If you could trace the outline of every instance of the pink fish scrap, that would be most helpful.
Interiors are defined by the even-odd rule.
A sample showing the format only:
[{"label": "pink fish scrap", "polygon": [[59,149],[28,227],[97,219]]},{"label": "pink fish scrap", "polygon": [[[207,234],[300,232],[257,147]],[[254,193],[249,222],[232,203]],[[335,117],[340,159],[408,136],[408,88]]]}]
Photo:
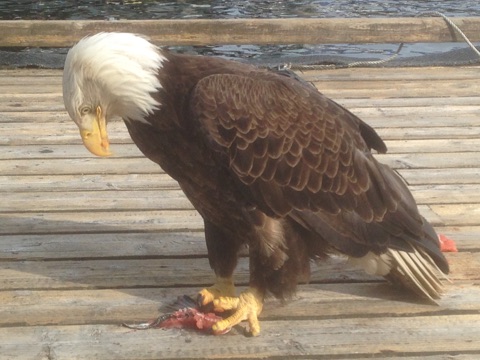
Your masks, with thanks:
[{"label": "pink fish scrap", "polygon": [[438,236],[440,244],[440,248],[442,252],[458,252],[455,241],[446,236],[442,234],[439,234]]},{"label": "pink fish scrap", "polygon": [[135,324],[121,324],[129,329],[144,330],[154,328],[181,328],[192,329],[218,335],[224,334],[230,331],[230,328],[219,332],[214,331],[212,328],[215,323],[223,318],[211,312],[203,312],[199,309],[196,301],[188,296],[184,295],[179,297],[172,307],[177,307],[178,310],[160,316],[156,319],[150,322]]}]

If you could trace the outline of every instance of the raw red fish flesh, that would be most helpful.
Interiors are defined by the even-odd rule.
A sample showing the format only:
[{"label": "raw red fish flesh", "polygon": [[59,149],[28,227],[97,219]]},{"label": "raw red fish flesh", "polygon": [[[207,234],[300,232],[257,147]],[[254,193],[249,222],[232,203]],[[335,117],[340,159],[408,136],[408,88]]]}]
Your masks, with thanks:
[{"label": "raw red fish flesh", "polygon": [[188,296],[185,295],[178,298],[176,302],[172,306],[173,308],[177,308],[177,310],[160,316],[153,321],[139,324],[124,324],[122,325],[128,328],[138,330],[144,330],[154,328],[182,328],[193,329],[217,335],[227,333],[230,329],[220,332],[213,331],[212,326],[223,318],[211,312],[202,312],[199,308],[195,300]]}]

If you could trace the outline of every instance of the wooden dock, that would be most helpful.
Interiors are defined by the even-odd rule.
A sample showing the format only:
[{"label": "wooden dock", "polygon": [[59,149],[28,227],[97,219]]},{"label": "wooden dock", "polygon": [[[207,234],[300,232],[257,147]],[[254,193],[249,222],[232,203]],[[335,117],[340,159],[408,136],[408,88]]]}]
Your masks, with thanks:
[{"label": "wooden dock", "polygon": [[[134,331],[121,327],[122,322],[140,322],[155,318],[162,307],[182,294],[192,294],[213,281],[206,254],[200,218],[182,194],[176,183],[140,154],[129,138],[123,123],[117,121],[109,126],[114,158],[96,158],[84,149],[76,127],[64,110],[61,91],[61,70],[0,70],[0,359],[237,359],[241,358],[322,359],[400,358],[405,359],[478,359],[480,355],[480,67],[454,68],[348,69],[306,72],[301,75],[377,129],[389,147],[388,155],[379,156],[380,160],[394,167],[410,186],[422,212],[438,231],[456,240],[460,252],[447,254],[452,271],[446,294],[437,307],[418,302],[377,278],[373,278],[337,259],[314,267],[313,282],[300,287],[296,298],[284,304],[268,299],[261,317],[262,334],[255,338],[245,337],[240,326],[225,336],[216,337],[184,330],[163,330]],[[248,279],[248,263],[243,258],[236,274],[236,282],[244,286]]]}]

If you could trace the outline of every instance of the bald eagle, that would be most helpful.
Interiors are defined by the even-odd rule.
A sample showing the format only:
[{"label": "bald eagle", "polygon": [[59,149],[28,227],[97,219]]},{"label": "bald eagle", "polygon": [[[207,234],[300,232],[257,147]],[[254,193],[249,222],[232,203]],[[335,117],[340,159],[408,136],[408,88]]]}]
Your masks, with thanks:
[{"label": "bald eagle", "polygon": [[[330,254],[344,254],[371,274],[383,276],[432,301],[442,293],[441,274],[448,274],[448,264],[440,250],[437,235],[431,225],[420,215],[413,197],[402,180],[391,168],[378,162],[372,155],[372,149],[382,153],[387,150],[383,141],[372,128],[350,112],[317,91],[314,87],[291,76],[220,58],[175,54],[154,45],[142,36],[126,33],[100,33],[80,40],[67,54],[63,76],[63,94],[66,110],[79,128],[81,137],[87,149],[97,156],[110,156],[107,128],[108,120],[117,115],[123,119],[134,142],[146,157],[156,163],[178,182],[185,194],[203,218],[209,262],[216,275],[216,284],[199,292],[201,304],[212,303],[217,311],[232,310],[234,314],[215,324],[215,330],[220,331],[246,320],[253,335],[260,333],[258,318],[268,293],[280,298],[291,296],[299,282],[309,281],[311,259],[318,260]],[[239,251],[246,244],[249,250],[250,274],[249,288],[237,296],[232,278]]]}]

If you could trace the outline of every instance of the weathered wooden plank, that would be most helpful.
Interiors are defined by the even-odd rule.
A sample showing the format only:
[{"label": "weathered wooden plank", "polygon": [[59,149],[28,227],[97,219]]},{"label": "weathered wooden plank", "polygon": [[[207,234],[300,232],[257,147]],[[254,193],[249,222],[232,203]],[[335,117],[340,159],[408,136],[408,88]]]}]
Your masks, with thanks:
[{"label": "weathered wooden plank", "polygon": [[[202,231],[150,233],[125,233],[85,234],[76,233],[72,234],[42,235],[8,235],[0,237],[0,260],[33,260],[76,259],[125,258],[174,257],[208,256],[204,238],[203,229]],[[460,239],[463,248],[468,249],[468,242]]]},{"label": "weathered wooden plank", "polygon": [[103,233],[107,232],[116,233],[134,232],[163,231],[194,231],[203,229],[203,222],[200,216],[196,211],[190,210],[137,211],[133,212],[127,211],[115,212],[117,211],[99,212],[93,210],[85,212],[52,212],[46,213],[40,212],[0,213],[0,235],[9,234],[56,234],[61,233],[65,234],[80,233]]},{"label": "weathered wooden plank", "polygon": [[[87,191],[110,190],[143,190],[166,189],[178,189],[178,183],[167,175],[161,172],[153,174],[145,173],[135,174],[83,174],[77,173],[69,175],[56,175],[55,173],[42,175],[23,175],[0,176],[0,191],[4,192],[21,191],[19,192],[34,191]],[[411,186],[452,185],[456,184],[461,185],[465,184],[470,185],[480,184],[480,168],[452,168],[450,169],[398,169],[397,171]],[[455,196],[463,196],[459,194]]]},{"label": "weathered wooden plank", "polygon": [[[363,102],[363,107],[358,104],[353,104],[356,106],[349,107],[347,103],[355,99],[342,99],[337,97],[336,99],[339,103],[343,103],[352,112],[374,127],[403,127],[424,126],[428,127],[441,126],[459,126],[478,125],[478,116],[480,112],[480,106],[468,105],[420,106],[414,105],[397,106],[400,104],[392,104],[392,106],[388,106],[388,101],[377,105],[373,103],[367,107],[369,101],[373,101],[376,99],[370,99]],[[62,106],[55,110],[38,111],[35,109],[27,109],[28,111],[12,111],[6,110],[0,113],[0,122],[9,129],[15,129],[26,122],[31,123],[39,123],[39,131],[48,131],[51,127],[58,126],[62,127],[66,124],[68,128],[73,124]],[[44,107],[54,107],[59,104],[53,103],[44,103]],[[10,123],[18,123],[18,125],[6,125]],[[40,128],[40,124],[44,125],[46,129]],[[404,100],[408,103],[408,98]],[[454,117],[455,121],[451,122]]]},{"label": "weathered wooden plank", "polygon": [[[63,211],[106,211],[110,210],[115,211],[175,210],[194,209],[181,190],[132,191],[106,191],[84,192],[80,191],[58,192],[28,192],[24,193],[18,192],[13,193],[7,192],[2,194],[2,202],[0,205],[0,212],[21,212],[26,210],[33,212],[45,212],[62,210]],[[24,206],[27,202],[29,207]]]},{"label": "weathered wooden plank", "polygon": [[453,106],[478,106],[479,102],[479,96],[456,97],[452,95],[448,97],[428,97],[430,96],[414,98],[416,97],[408,98],[397,97],[391,98],[366,98],[362,99],[352,98],[354,99],[346,98],[336,98],[334,99],[348,109],[371,107],[433,107],[445,105],[447,104]]},{"label": "weathered wooden plank", "polygon": [[[45,127],[30,124],[27,126],[21,123],[5,123],[0,126],[0,145],[75,145],[82,144],[78,131],[73,122],[69,122],[65,124],[52,125],[45,123]],[[472,118],[464,120],[469,122],[468,126],[457,127],[452,124],[439,124],[436,126],[422,126],[420,122],[414,123],[412,128],[407,124],[403,127],[389,127],[383,124],[381,125],[385,127],[375,126],[375,130],[385,141],[394,140],[425,140],[454,139],[458,140],[463,139],[480,139],[480,127],[475,124],[476,120]],[[112,150],[115,155],[115,143],[132,143],[131,138],[124,129],[124,124],[118,122],[114,122],[109,125],[109,134],[112,144]],[[388,118],[384,118],[381,122],[388,121]],[[88,154],[87,150],[83,149],[84,153]],[[370,119],[365,119],[368,124]]]},{"label": "weathered wooden plank", "polygon": [[[180,287],[178,288],[155,288],[59,290],[1,291],[0,296],[0,326],[74,325],[94,323],[114,324],[129,323],[148,320],[160,313],[166,312],[169,304],[173,303],[177,297],[187,294],[194,297],[201,287]],[[285,303],[272,299],[267,299],[261,317],[261,321],[273,320],[326,319],[336,318],[369,317],[374,318],[389,316],[442,315],[446,313],[456,314],[480,313],[480,304],[478,300],[480,288],[466,283],[458,282],[454,285],[448,285],[445,293],[439,301],[439,307],[417,301],[400,289],[385,283],[313,284],[309,285],[300,285],[295,297]],[[239,287],[238,292],[242,291],[244,287]]]},{"label": "weathered wooden plank", "polygon": [[460,251],[464,250],[467,251],[480,252],[480,225],[475,226],[467,227],[436,227],[437,232],[448,236],[458,243],[458,247]]},{"label": "weathered wooden plank", "polygon": [[[0,176],[0,193],[18,192],[85,191],[98,191],[119,190],[160,191],[174,189],[178,189],[178,183],[167,175],[160,174],[128,174],[124,175],[106,174],[96,174],[86,175],[82,174],[66,175],[58,175]],[[478,195],[474,194],[480,181],[480,168],[457,168],[453,169],[420,169],[416,170],[406,169],[398,170],[399,174],[410,184],[409,188],[418,196],[418,201],[436,203],[441,200],[442,193],[446,202],[458,202],[469,203],[468,199],[476,199]]]},{"label": "weathered wooden plank", "polygon": [[480,167],[480,161],[478,153],[473,152],[455,153],[454,157],[447,152],[442,153],[418,153],[396,154],[377,154],[376,157],[380,162],[386,164],[395,169],[409,169],[413,168],[420,169],[429,169],[471,167]]},{"label": "weathered wooden plank", "polygon": [[[474,111],[468,113],[458,109],[449,110],[444,108],[438,109],[438,113],[443,112],[443,115],[437,116],[421,109],[412,108],[402,109],[403,114],[399,115],[391,114],[392,110],[380,109],[364,108],[362,109],[349,109],[354,113],[376,129],[389,128],[405,128],[407,129],[420,127],[433,133],[437,128],[454,128],[473,127],[479,125],[478,116],[479,111]],[[71,140],[72,135],[79,137],[77,128],[73,122],[65,115],[60,116],[52,121],[48,120],[51,113],[45,116],[41,113],[36,113],[36,118],[28,118],[23,121],[16,122],[5,119],[0,130],[2,137],[5,137],[1,144],[10,144],[14,145],[15,140],[23,145],[33,141],[38,137],[43,138],[54,136],[53,140],[62,141],[64,136]],[[120,140],[123,142],[130,139],[123,122],[119,121],[113,121],[109,123],[109,132],[112,137],[113,142]],[[460,116],[463,118],[456,121],[451,121],[454,116]]]},{"label": "weathered wooden plank", "polygon": [[[388,140],[386,143],[388,147],[388,154],[423,153],[455,153],[476,152],[480,147],[480,138],[476,139],[425,139],[403,140]],[[71,144],[67,146],[59,144],[33,144],[31,145],[16,145],[4,146],[0,154],[0,160],[28,158],[45,159],[64,158],[81,158],[88,157],[88,153],[85,152],[85,147],[81,144]],[[115,151],[114,157],[143,157],[137,146],[132,143],[111,143],[111,146]]]},{"label": "weathered wooden plank", "polygon": [[480,203],[480,184],[460,184],[450,185],[452,184],[445,185],[428,185],[408,186],[418,204],[456,204],[460,203],[464,204],[471,203]]},{"label": "weathered wooden plank", "polygon": [[50,112],[55,111],[65,111],[65,108],[63,104],[63,100],[60,100],[60,95],[52,102],[47,102],[43,101],[34,97],[30,99],[24,97],[15,99],[10,99],[4,102],[0,103],[0,112],[9,112],[28,111],[41,112],[46,111]]},{"label": "weathered wooden plank", "polygon": [[[470,65],[468,66],[444,67],[398,67],[394,69],[376,68],[372,67],[359,69],[354,67],[350,68],[329,69],[296,71],[297,74],[308,81],[331,81],[335,82],[364,81],[407,81],[416,80],[420,81],[429,80],[458,80],[480,78],[479,66]],[[27,68],[17,69],[0,69],[0,87],[7,85],[24,85],[28,87],[30,85],[56,84],[61,88],[63,70],[55,69],[31,69]]]},{"label": "weathered wooden plank", "polygon": [[[374,127],[407,127],[423,126],[427,127],[446,126],[470,126],[479,124],[480,106],[468,106],[442,105],[444,106],[424,107],[384,107],[350,108],[349,110]],[[52,127],[64,126],[61,124],[73,125],[66,111],[46,112],[5,112],[0,115],[0,122],[7,123],[19,123],[15,125],[10,125],[4,124],[7,129],[16,129],[21,125],[25,125],[25,122],[38,124],[38,131],[51,131]]]},{"label": "weathered wooden plank", "polygon": [[[204,227],[200,217],[194,210],[132,211],[98,211],[92,210],[84,212],[28,212],[0,213],[0,221],[3,225],[0,229],[0,234],[14,234],[73,233],[77,232],[96,233],[113,232],[117,233],[131,231],[136,232],[198,230]],[[480,204],[451,204],[439,205],[420,205],[419,210],[434,226],[474,226],[480,224]],[[28,202],[25,207],[28,211]]]},{"label": "weathered wooden plank", "polygon": [[349,110],[368,123],[375,128],[378,127],[408,127],[423,126],[427,127],[446,126],[455,126],[459,127],[473,125],[479,125],[480,106],[462,106],[448,105],[448,100],[446,105],[440,106],[410,107],[382,107],[360,108],[350,108]]},{"label": "weathered wooden plank", "polygon": [[449,169],[399,169],[397,171],[408,184],[413,185],[444,184],[476,184],[480,183],[480,168],[451,168]]},{"label": "weathered wooden plank", "polygon": [[[477,80],[474,76],[467,79],[462,78],[426,80],[420,82],[416,79],[412,80],[398,80],[394,81],[387,79],[380,81],[376,81],[371,79],[361,80],[338,80],[334,79],[330,80],[318,76],[313,78],[305,77],[307,81],[311,82],[322,92],[332,97],[342,98],[363,97],[368,93],[372,97],[378,93],[384,94],[384,97],[400,97],[406,93],[408,98],[416,94],[425,94],[430,97],[449,96],[453,90],[457,93],[472,96],[478,95],[475,91],[475,85]],[[61,79],[50,77],[41,78],[34,76],[27,78],[16,78],[12,77],[10,81],[13,84],[4,84],[0,83],[0,92],[6,95],[0,99],[0,104],[4,106],[17,101],[24,101],[24,99],[32,99],[36,102],[41,102],[46,103],[57,100],[62,94],[62,90]]]},{"label": "weathered wooden plank", "polygon": [[56,174],[60,175],[81,174],[151,174],[162,172],[159,166],[146,158],[141,157],[137,158],[109,158],[87,157],[88,158],[70,159],[35,159],[29,160],[25,159],[11,160],[0,160],[0,172],[4,175],[41,175]]},{"label": "weathered wooden plank", "polygon": [[[308,44],[331,43],[439,42],[464,41],[440,18],[417,18],[402,18],[302,19],[220,19],[210,20],[206,19],[170,20],[119,20],[115,21],[77,20],[33,21],[29,20],[1,21],[0,26],[3,32],[0,46],[14,46],[61,47],[70,46],[85,36],[102,31],[118,31],[139,33],[147,35],[155,42],[162,45],[254,44]],[[452,19],[472,41],[480,40],[479,34],[480,22],[478,18],[459,17]]]},{"label": "weathered wooden plank", "polygon": [[[55,188],[51,189],[56,191],[41,192],[37,191],[19,192],[3,191],[2,196],[2,202],[0,206],[0,212],[48,212],[61,210],[65,211],[132,211],[159,210],[174,210],[193,209],[191,204],[180,189],[163,189],[156,187],[151,190],[123,190],[111,189],[107,191],[81,191],[77,189],[73,191],[59,191]],[[465,204],[480,203],[480,184],[460,185],[423,185],[409,187],[413,194],[418,204]],[[25,203],[29,203],[26,209]]]},{"label": "weathered wooden plank", "polygon": [[3,103],[7,104],[14,103],[18,100],[18,101],[23,102],[33,100],[33,102],[44,103],[63,103],[63,96],[60,88],[57,87],[57,91],[53,93],[49,92],[41,92],[41,87],[38,87],[36,93],[21,93],[9,92],[5,93],[2,97],[2,105]]},{"label": "weathered wooden plank", "polygon": [[62,93],[62,80],[63,70],[48,70],[44,72],[45,69],[30,69],[30,72],[19,72],[14,69],[4,70],[0,69],[0,76],[4,75],[0,81],[0,92],[5,93],[16,93],[20,94],[25,92],[30,93],[35,89],[39,94],[41,88],[46,87],[51,88],[55,93]]},{"label": "weathered wooden plank", "polygon": [[[38,261],[1,261],[0,266],[0,285],[3,290],[15,290],[78,289],[152,287],[195,286],[199,287],[211,285],[215,279],[207,258],[187,257],[176,259],[149,256],[143,259],[138,258],[62,260]],[[351,265],[345,259],[334,257],[320,262],[312,268],[311,283],[338,283],[383,281],[382,278],[366,274],[364,271]],[[454,281],[476,281],[480,280],[478,269],[480,265],[480,253],[460,252],[462,253],[446,253],[451,268],[450,279]],[[245,285],[249,282],[248,258],[240,258],[234,275],[236,283]]]},{"label": "weathered wooden plank", "polygon": [[[88,259],[57,261],[31,261],[1,262],[0,267],[0,283],[3,290],[66,289],[80,289],[150,287],[193,286],[202,287],[212,285],[214,276],[206,258],[174,259],[127,259],[116,260],[92,260]],[[357,269],[348,266],[343,262],[331,260],[320,265],[323,271],[314,271],[314,280],[329,282],[373,279],[377,279],[367,275]],[[236,283],[244,285],[248,283],[248,260],[240,259],[235,276]]]},{"label": "weathered wooden plank", "polygon": [[[479,77],[478,70],[478,66],[461,66],[453,68],[437,67],[400,67],[395,69],[395,71],[386,71],[385,68],[378,68],[370,67],[361,71],[354,67],[350,68],[330,69],[312,69],[295,71],[299,76],[308,81],[342,82],[361,81],[410,81],[417,80],[421,81],[426,80],[455,80],[471,79]],[[22,86],[26,88],[33,85],[57,85],[59,90],[61,90],[63,69],[31,69],[27,68],[17,69],[13,68],[11,69],[0,69],[0,90],[9,86]]]},{"label": "weathered wooden plank", "polygon": [[[435,80],[413,81],[371,81],[367,80],[363,81],[341,81],[343,82],[318,80],[312,82],[321,92],[328,96],[335,98],[364,98],[367,96],[371,98],[380,97],[386,98],[393,97],[428,97],[451,96],[452,92],[457,96],[474,96],[478,95],[478,78],[469,79]],[[39,102],[57,101],[63,92],[60,84],[43,84],[34,86],[16,85],[9,85],[4,88],[0,87],[0,91],[6,95],[0,100],[1,105],[9,105],[9,103],[33,99]]]},{"label": "weathered wooden plank", "polygon": [[[480,113],[480,107],[471,106],[467,105],[463,106],[448,106],[402,107],[357,107],[348,109],[353,113],[375,128],[386,127],[396,128],[403,127],[425,127],[430,128],[456,126],[477,126]],[[50,132],[56,128],[60,129],[64,128],[72,130],[74,125],[63,108],[59,111],[6,112],[0,113],[0,121],[3,131],[9,130],[10,131],[19,129],[28,132],[30,128],[34,128],[40,133]],[[122,127],[121,122],[115,119],[109,125],[120,123],[117,125],[113,125],[116,131],[121,131]],[[42,126],[38,126],[41,122]]]},{"label": "weathered wooden plank", "polygon": [[0,112],[0,122],[4,127],[8,123],[20,123],[37,124],[39,128],[43,123],[55,123],[57,126],[61,124],[67,123],[71,124],[72,121],[67,114],[65,109],[55,111],[17,111],[19,112],[11,111],[5,112]]},{"label": "weathered wooden plank", "polygon": [[[115,325],[106,325],[27,327],[11,327],[0,330],[0,344],[4,354],[11,357],[26,356],[39,358],[54,355],[59,358],[78,359],[154,359],[269,358],[279,357],[296,359],[307,358],[329,359],[333,356],[346,358],[367,356],[376,357],[387,355],[415,355],[425,352],[425,344],[429,344],[427,354],[462,353],[480,353],[480,344],[477,340],[480,336],[480,315],[443,315],[426,317],[424,316],[344,319],[262,321],[262,335],[254,338],[245,338],[235,329],[230,335],[206,338],[198,334],[175,330],[132,331]],[[106,344],[110,344],[108,350],[104,349]]]},{"label": "weathered wooden plank", "polygon": [[[452,356],[456,360],[474,360],[478,356],[473,353],[466,352],[463,354],[458,354],[452,355],[450,352],[447,351],[433,355],[431,354],[427,354],[419,356],[405,356],[399,353],[394,355],[395,354],[389,354],[388,357],[389,360],[452,360]],[[350,358],[354,359],[352,356]]]},{"label": "weathered wooden plank", "polygon": [[[364,80],[342,81],[327,81],[321,80],[312,82],[322,91],[328,91],[330,94],[336,91],[340,94],[344,91],[355,91],[366,93],[373,90],[374,94],[379,90],[386,91],[387,98],[391,87],[400,93],[403,91],[412,91],[413,95],[417,91],[422,91],[429,89],[433,95],[442,93],[446,96],[450,96],[459,94],[468,89],[473,90],[479,78],[474,78],[464,79],[440,79],[404,80],[397,79],[395,80],[374,80],[370,79]],[[473,91],[472,96],[477,96],[478,92]],[[351,97],[348,95],[340,95],[340,96]]]},{"label": "weathered wooden plank", "polygon": [[[421,153],[455,153],[476,152],[480,147],[480,138],[468,138],[464,139],[429,139],[395,140],[393,139],[386,141],[388,148],[388,154]],[[45,158],[81,158],[88,157],[85,148],[77,139],[78,144],[71,144],[67,146],[60,144],[32,144],[4,146],[0,155],[0,160],[5,159],[36,158],[36,159]],[[114,157],[144,157],[136,146],[131,142],[127,143],[128,139],[124,138],[125,143],[112,142],[111,145],[115,152]]]},{"label": "weathered wooden plank", "polygon": [[[432,80],[467,80],[479,78],[478,66],[458,66],[454,67],[398,67],[390,70],[380,67],[377,68],[373,67],[366,68],[359,71],[359,68],[351,68],[306,70],[302,71],[296,71],[297,74],[308,81],[330,81],[340,83],[344,82],[363,81],[368,81],[372,82],[379,81],[390,81],[394,82],[401,81],[416,81],[420,82]],[[4,75],[6,76],[5,81],[10,83],[8,76],[15,74],[7,71]],[[18,75],[23,76],[22,71]],[[1,85],[3,80],[0,80]]]},{"label": "weathered wooden plank", "polygon": [[[69,121],[68,114],[62,122],[52,122],[35,124],[35,122],[3,123],[0,129],[0,134],[4,139],[1,144],[4,145],[15,145],[15,139],[21,140],[21,145],[28,144],[30,143],[27,141],[35,141],[36,137],[43,137],[55,140],[56,138],[65,136],[73,138],[75,135],[79,141],[79,133],[78,128],[70,119]],[[128,135],[125,131],[125,125],[121,122],[113,122],[109,124],[110,131],[112,135],[119,134]]]},{"label": "weathered wooden plank", "polygon": [[408,140],[387,140],[388,154],[409,153],[437,153],[448,152],[452,153],[461,152],[477,152],[480,147],[480,138],[474,139],[451,139],[426,139],[414,140],[416,139]]},{"label": "weathered wooden plank", "polygon": [[414,82],[397,82],[393,83],[389,82],[381,83],[358,83],[354,82],[350,83],[334,83],[314,82],[314,85],[324,94],[333,98],[397,98],[420,97],[451,97],[453,91],[456,96],[474,96],[478,95],[478,78],[470,81],[465,80],[459,81],[442,81],[426,82],[421,84]]},{"label": "weathered wooden plank", "polygon": [[[62,87],[61,82],[59,83],[56,82],[52,83],[51,78],[47,78],[49,82],[45,82],[34,81],[30,84],[27,83],[23,84],[21,82],[16,84],[0,85],[0,93],[8,94],[8,98],[15,98],[19,97],[23,95],[32,94],[38,95],[40,98],[42,94],[50,94],[49,97],[54,95],[57,96],[62,94]],[[41,90],[45,91],[42,93]]]},{"label": "weathered wooden plank", "polygon": [[[17,175],[48,175],[53,174],[57,175],[86,174],[147,174],[163,172],[159,166],[146,158],[140,156],[137,158],[118,158],[114,157],[108,158],[89,157],[83,158],[57,159],[47,159],[43,158],[0,160],[0,173],[4,175],[8,175],[12,176]],[[379,161],[388,165],[395,169],[431,169],[472,167],[476,168],[480,168],[480,159],[476,153],[472,152],[465,152],[461,153],[455,153],[455,156],[448,156],[448,153],[425,153],[421,154],[415,153],[395,154],[377,155]]]},{"label": "weathered wooden plank", "polygon": [[393,140],[428,139],[476,139],[480,137],[480,126],[475,126],[455,127],[420,127],[412,128],[408,127],[404,128],[377,128],[375,129],[382,139],[387,140],[395,139]]},{"label": "weathered wooden plank", "polygon": [[[37,124],[31,123],[4,123],[0,128],[0,145],[23,145],[44,143],[57,144],[81,144],[81,140],[78,128],[71,120],[65,122],[51,123],[41,123]],[[109,122],[109,133],[112,143],[119,142],[123,143],[125,142],[132,143],[131,139],[126,130],[125,124],[119,121]]]},{"label": "weathered wooden plank", "polygon": [[474,226],[480,224],[480,203],[466,204],[451,204],[447,203],[445,204],[439,204],[429,205],[429,207],[441,220],[440,224],[447,225],[452,225],[454,224],[464,226]]},{"label": "weathered wooden plank", "polygon": [[[200,216],[193,210],[132,211],[107,211],[101,212],[93,210],[86,212],[28,212],[0,213],[0,220],[2,224],[0,234],[16,234],[68,233],[81,232],[91,233],[104,232],[121,232],[132,231],[136,232],[155,231],[165,231],[169,229],[173,231],[184,230],[196,230],[201,229],[203,225]],[[434,225],[439,226],[474,226],[480,223],[480,204],[434,204],[429,206],[419,205],[420,212]]]},{"label": "weathered wooden plank", "polygon": [[[338,99],[392,98],[437,97],[447,98],[452,97],[453,91],[456,97],[469,97],[478,95],[478,79],[474,79],[469,81],[465,80],[458,81],[454,80],[450,81],[434,81],[430,82],[426,81],[420,85],[418,82],[397,82],[393,83],[389,82],[378,83],[356,82],[345,82],[341,83],[331,82],[313,82],[320,92],[331,98]],[[23,109],[29,109],[37,111],[41,110],[43,111],[62,110],[63,106],[63,98],[61,92],[57,87],[46,86],[44,91],[40,88],[30,88],[27,90],[13,88],[0,99],[0,110],[5,111],[19,111]]]},{"label": "weathered wooden plank", "polygon": [[[355,111],[356,108],[387,107],[431,107],[444,105],[447,103],[453,106],[478,106],[479,100],[479,96],[448,97],[448,102],[445,96],[435,97],[427,96],[416,98],[405,98],[399,97],[365,99],[369,97],[366,95],[362,98],[333,97],[333,99],[348,109]],[[62,98],[59,94],[58,97],[46,102],[34,97],[27,99],[16,98],[5,101],[0,101],[0,111],[7,114],[11,112],[15,113],[28,111],[29,112],[61,112],[65,114],[65,109]]]},{"label": "weathered wooden plank", "polygon": [[178,183],[169,176],[163,173],[151,174],[77,174],[71,175],[38,175],[18,176],[0,176],[0,192],[52,191],[91,191],[114,190],[159,190],[178,189]]},{"label": "weathered wooden plank", "polygon": [[[164,259],[160,258],[134,259],[125,258],[116,260],[90,259],[55,261],[28,261],[6,262],[0,263],[0,282],[2,290],[67,289],[85,289],[108,288],[141,287],[208,286],[214,282],[214,275],[206,258],[189,258],[185,256],[180,259]],[[244,284],[248,279],[248,265],[244,259],[239,266],[238,281]]]},{"label": "weathered wooden plank", "polygon": [[[51,77],[56,78],[58,83],[61,83],[62,70],[56,69],[22,68],[10,68],[6,69],[0,69],[0,76],[1,74],[0,84],[2,83],[2,79],[7,79],[10,77],[17,78],[25,78],[27,79],[31,77],[39,77],[37,78]],[[8,80],[6,84],[9,84]]]},{"label": "weathered wooden plank", "polygon": [[[69,259],[132,258],[198,256],[206,257],[207,253],[205,244],[203,230],[189,232],[131,233],[80,234],[53,234],[39,235],[35,234],[19,235],[4,235],[0,237],[0,260],[36,260]],[[480,251],[480,226],[463,227],[436,227],[437,232],[448,236],[455,241],[459,251]]]},{"label": "weathered wooden plank", "polygon": [[[77,144],[66,145],[56,144],[48,144],[42,145],[38,144],[30,145],[12,145],[3,147],[2,152],[0,152],[0,159],[34,159],[32,158],[41,159],[62,159],[81,158],[90,157],[83,144]],[[111,147],[115,149],[115,154],[112,156],[124,158],[135,158],[144,157],[136,145],[131,142],[129,143],[111,143]]]}]

